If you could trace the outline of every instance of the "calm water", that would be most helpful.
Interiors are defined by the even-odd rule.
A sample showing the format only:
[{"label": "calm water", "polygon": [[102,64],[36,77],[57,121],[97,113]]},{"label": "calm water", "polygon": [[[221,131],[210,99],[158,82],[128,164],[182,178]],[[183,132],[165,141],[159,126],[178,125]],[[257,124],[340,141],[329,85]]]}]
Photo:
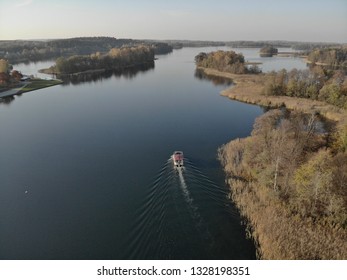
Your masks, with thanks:
[{"label": "calm water", "polygon": [[[232,139],[249,135],[255,118],[263,113],[259,107],[231,101],[218,95],[225,85],[216,86],[209,81],[195,78],[194,56],[201,51],[210,51],[216,48],[192,49],[186,48],[165,56],[159,56],[154,68],[124,75],[109,75],[102,78],[93,77],[93,81],[55,86],[19,96],[9,104],[0,104],[0,259],[251,259],[255,258],[255,250],[251,241],[247,239],[238,213],[227,198],[228,192],[220,166],[216,158],[216,148]],[[186,169],[181,173],[174,171],[169,158],[174,150],[184,150],[186,159]],[[35,74],[36,70],[51,65],[51,62],[15,66],[24,73]],[[282,59],[269,58],[257,58],[264,62],[263,69],[274,67],[282,68]],[[243,49],[245,56],[256,56],[256,50]],[[297,69],[304,65],[299,59],[294,59]]]}]

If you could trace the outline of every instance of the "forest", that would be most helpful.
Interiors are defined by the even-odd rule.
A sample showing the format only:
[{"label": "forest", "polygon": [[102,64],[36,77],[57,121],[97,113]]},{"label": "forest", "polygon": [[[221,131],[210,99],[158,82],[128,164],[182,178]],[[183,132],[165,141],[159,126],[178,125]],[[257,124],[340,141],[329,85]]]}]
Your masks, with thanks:
[{"label": "forest", "polygon": [[323,101],[341,108],[347,109],[347,81],[345,73],[341,70],[336,70],[336,71],[318,66],[315,66],[310,69],[304,70],[300,70],[294,69],[290,71],[283,70],[276,72],[271,72],[267,74],[268,78],[264,89],[264,94],[269,95],[283,96],[307,98],[309,99]]},{"label": "forest", "polygon": [[[271,110],[256,119],[251,136],[243,139],[236,139],[221,147],[218,154],[225,171],[232,198],[247,222],[249,235],[253,238],[257,247],[258,258],[265,259],[347,259],[347,119],[346,115],[347,105],[347,81],[345,72],[337,69],[313,64],[308,70],[284,70],[253,76],[258,78],[258,86],[263,88],[263,95],[295,97],[321,101],[332,105],[330,109],[342,112],[342,118],[336,123],[320,116],[312,105],[306,113],[298,109],[290,111],[283,107]],[[221,54],[208,59],[207,55],[199,54],[196,59],[204,67],[211,67],[226,73],[228,62]],[[312,51],[318,61],[338,61],[342,64],[345,59],[343,53],[327,48]],[[242,57],[235,62],[242,64]]]},{"label": "forest", "polygon": [[347,259],[347,251],[347,123],[339,124],[338,129],[322,128],[319,115],[276,109],[268,112],[257,119],[250,137],[243,139],[237,139],[223,146],[219,151],[219,157],[224,167],[228,182],[231,187],[233,200],[237,205],[243,215],[249,222],[249,229],[258,248],[258,257],[264,259]]},{"label": "forest", "polygon": [[190,47],[206,47],[226,46],[234,48],[262,48],[271,45],[277,48],[292,48],[296,50],[310,51],[316,48],[321,48],[341,46],[337,43],[313,42],[286,41],[277,40],[259,41],[248,41],[244,40],[238,41],[207,41],[185,40],[165,40],[161,42],[167,43],[175,48]]},{"label": "forest", "polygon": [[308,61],[313,64],[321,64],[326,65],[332,67],[347,67],[347,47],[341,47],[337,48],[324,48],[316,49],[312,51],[308,54]]},{"label": "forest", "polygon": [[259,68],[255,65],[248,67],[246,66],[244,57],[241,53],[237,53],[233,51],[217,51],[213,52],[207,53],[202,52],[195,56],[195,62],[197,67],[210,68],[220,71],[225,72],[236,74],[257,73],[261,72]]},{"label": "forest", "polygon": [[108,53],[104,54],[98,52],[90,55],[75,55],[68,58],[61,57],[56,60],[56,64],[48,69],[44,70],[45,73],[66,74],[78,73],[88,71],[95,71],[118,70],[126,68],[138,66],[149,63],[153,63],[154,59],[154,49],[145,45],[139,45],[135,47],[112,48]]},{"label": "forest", "polygon": [[87,55],[98,52],[103,53],[107,53],[113,48],[118,48],[127,46],[130,47],[143,44],[153,48],[156,54],[164,54],[172,52],[172,47],[166,43],[162,42],[138,40],[126,39],[119,39],[111,37],[78,37],[80,38],[61,39],[42,41],[27,41],[23,40],[7,41],[0,41],[0,58],[3,58],[7,60],[12,64],[35,61],[55,59],[59,57],[69,57],[75,55]]},{"label": "forest", "polygon": [[45,40],[0,40],[0,57],[7,60],[12,64],[24,62],[39,61],[44,60],[55,59],[62,56],[67,57],[74,55],[86,55],[95,52],[99,52],[103,53],[107,52],[112,48],[119,48],[125,46],[134,46],[140,44],[144,44],[153,47],[156,54],[166,54],[172,52],[173,48],[178,49],[184,47],[197,47],[218,46],[241,47],[262,48],[271,45],[277,48],[281,47],[292,48],[298,50],[310,51],[316,48],[338,47],[341,45],[334,43],[277,41],[204,41],[182,40],[147,40],[125,39],[110,37],[78,37],[76,38]]}]

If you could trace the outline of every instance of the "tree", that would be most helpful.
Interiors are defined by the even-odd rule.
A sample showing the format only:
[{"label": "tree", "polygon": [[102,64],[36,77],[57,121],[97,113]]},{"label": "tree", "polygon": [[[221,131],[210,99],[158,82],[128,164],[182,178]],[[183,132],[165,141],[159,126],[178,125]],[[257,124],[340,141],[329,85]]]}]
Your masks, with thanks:
[{"label": "tree", "polygon": [[211,52],[207,54],[202,52],[195,56],[195,62],[198,67],[212,68],[221,71],[233,73],[237,74],[252,73],[258,73],[260,72],[259,68],[254,68],[250,70],[245,66],[245,61],[244,57],[241,52],[238,54],[233,51],[222,51],[220,50],[215,52]]},{"label": "tree", "polygon": [[19,81],[21,80],[23,76],[19,71],[15,70],[13,71],[12,71],[11,75],[14,80]]},{"label": "tree", "polygon": [[198,67],[209,67],[208,64],[208,59],[210,58],[211,54],[212,53],[207,54],[204,52],[200,52],[199,54],[195,56],[195,62]]},{"label": "tree", "polygon": [[343,152],[347,152],[347,125],[346,123],[340,127],[335,134],[335,141],[334,146],[336,150]]},{"label": "tree", "polygon": [[334,48],[317,49],[310,52],[308,56],[308,60],[313,63],[317,63],[317,62],[325,64],[331,66],[336,66],[345,65],[347,61],[347,48],[345,47],[332,47]]},{"label": "tree", "polygon": [[324,85],[322,89],[319,92],[319,97],[318,95],[319,100],[325,101],[336,106],[340,106],[340,107],[344,106],[344,102],[342,105],[341,95],[341,91],[339,86],[335,83],[331,83],[331,84]]},{"label": "tree", "polygon": [[304,216],[321,216],[325,211],[331,198],[329,194],[333,184],[333,175],[331,167],[329,167],[328,162],[331,161],[331,154],[326,150],[321,150],[306,163],[301,166],[296,172],[294,178],[296,189],[298,195],[297,198],[301,208],[300,211]]},{"label": "tree", "polygon": [[0,59],[0,73],[8,73],[10,69],[8,62],[4,59]]},{"label": "tree", "polygon": [[5,73],[1,72],[0,75],[0,85],[7,86],[10,82],[10,77],[8,73]]},{"label": "tree", "polygon": [[56,71],[58,72],[65,73],[63,72],[68,72],[67,65],[67,60],[63,57],[59,57],[56,61]]}]

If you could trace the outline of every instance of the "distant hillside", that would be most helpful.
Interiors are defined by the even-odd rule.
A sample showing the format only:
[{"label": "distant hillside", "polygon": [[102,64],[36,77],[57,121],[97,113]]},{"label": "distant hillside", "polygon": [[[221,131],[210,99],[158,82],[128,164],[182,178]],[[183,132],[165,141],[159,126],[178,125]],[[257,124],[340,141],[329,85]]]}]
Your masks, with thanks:
[{"label": "distant hillside", "polygon": [[208,46],[218,47],[223,46],[235,48],[262,48],[271,45],[276,48],[291,48],[308,52],[316,48],[341,47],[341,44],[335,43],[311,42],[281,41],[213,41],[191,40],[148,40],[120,39],[112,37],[76,37],[78,38],[43,40],[0,40],[0,58],[6,59],[12,64],[23,62],[46,60],[55,59],[62,56],[67,57],[74,55],[89,55],[97,52],[106,53],[113,48],[119,48],[125,46],[135,46],[139,44],[144,44],[150,46],[155,49],[155,54],[166,54],[172,52],[173,49],[178,49],[184,47],[210,47]]},{"label": "distant hillside", "polygon": [[300,50],[309,51],[315,48],[332,47],[341,46],[341,44],[336,43],[314,42],[285,41],[281,40],[250,41],[243,40],[235,41],[212,41],[190,40],[165,40],[161,41],[167,43],[175,48],[190,47],[206,47],[211,46],[215,47],[224,46],[235,48],[262,48],[271,45],[277,48],[292,48],[296,50]]},{"label": "distant hillside", "polygon": [[111,37],[77,37],[79,38],[61,39],[42,41],[15,40],[13,41],[0,41],[0,58],[3,58],[7,60],[12,64],[23,62],[46,60],[51,59],[55,59],[59,57],[68,57],[74,55],[89,55],[96,52],[105,53],[109,52],[112,48],[116,48],[134,46],[141,44],[145,44],[153,48],[156,54],[163,54],[172,52],[172,47],[163,42],[154,42],[156,41],[147,42],[143,40],[123,39],[119,39]]}]

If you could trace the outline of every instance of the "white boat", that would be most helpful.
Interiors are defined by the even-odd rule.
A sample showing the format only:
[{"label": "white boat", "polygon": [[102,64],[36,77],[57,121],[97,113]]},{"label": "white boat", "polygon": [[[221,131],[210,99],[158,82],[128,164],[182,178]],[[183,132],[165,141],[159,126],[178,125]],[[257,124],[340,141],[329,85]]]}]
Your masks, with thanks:
[{"label": "white boat", "polygon": [[183,167],[184,163],[184,159],[183,152],[181,151],[175,151],[172,156],[173,163],[175,167],[180,168],[178,167]]}]

